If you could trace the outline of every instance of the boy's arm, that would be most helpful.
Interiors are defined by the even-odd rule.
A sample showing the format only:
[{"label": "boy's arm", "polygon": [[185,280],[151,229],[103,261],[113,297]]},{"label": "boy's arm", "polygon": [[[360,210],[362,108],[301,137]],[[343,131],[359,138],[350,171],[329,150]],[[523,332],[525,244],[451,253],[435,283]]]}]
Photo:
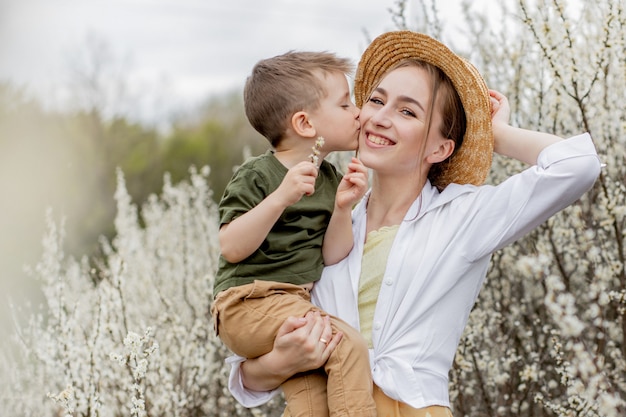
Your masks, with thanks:
[{"label": "boy's arm", "polygon": [[322,250],[325,265],[331,265],[337,263],[348,255],[353,245],[352,220],[351,216],[352,208],[363,196],[367,189],[367,170],[357,158],[352,158],[352,162],[348,165],[348,171],[342,179],[337,191],[333,213],[329,222],[324,238]]},{"label": "boy's arm", "polygon": [[500,93],[494,90],[489,90],[492,104],[492,121],[494,137],[494,151],[499,154],[516,159],[530,165],[535,165],[539,155],[544,148],[563,139],[554,135],[542,132],[526,130],[509,125],[510,108],[506,97]]},{"label": "boy's arm", "polygon": [[230,222],[221,226],[219,232],[219,237],[221,252],[222,256],[230,263],[236,263],[241,261],[251,255],[254,251],[258,249],[277,220],[285,209],[279,198],[270,194],[254,208]]},{"label": "boy's arm", "polygon": [[303,162],[291,168],[288,172],[278,188],[250,210],[227,224],[222,225],[219,232],[220,247],[222,256],[230,263],[236,263],[242,261],[259,248],[269,232],[286,208],[300,200],[304,194],[313,194],[318,169],[311,162]]}]

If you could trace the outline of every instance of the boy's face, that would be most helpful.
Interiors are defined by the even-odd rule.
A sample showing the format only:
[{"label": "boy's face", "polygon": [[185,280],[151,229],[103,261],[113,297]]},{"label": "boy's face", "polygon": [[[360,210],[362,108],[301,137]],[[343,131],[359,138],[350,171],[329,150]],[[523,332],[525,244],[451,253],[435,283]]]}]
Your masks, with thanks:
[{"label": "boy's face", "polygon": [[319,107],[314,111],[310,113],[310,119],[315,127],[318,136],[322,136],[325,139],[323,149],[324,153],[339,151],[355,150],[358,144],[358,136],[360,128],[359,115],[359,110],[351,100],[349,88],[345,75],[338,72],[336,73],[329,73],[321,76],[322,81],[328,94],[320,102]]}]

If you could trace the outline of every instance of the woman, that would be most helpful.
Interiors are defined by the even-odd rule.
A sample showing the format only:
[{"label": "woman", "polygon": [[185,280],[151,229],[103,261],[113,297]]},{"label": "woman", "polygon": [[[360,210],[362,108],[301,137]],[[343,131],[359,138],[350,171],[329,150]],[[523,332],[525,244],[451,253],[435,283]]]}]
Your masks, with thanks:
[{"label": "woman", "polygon": [[[508,124],[509,108],[506,98],[496,91],[489,91],[475,68],[433,38],[402,30],[381,35],[365,51],[356,73],[355,96],[360,112],[359,157],[372,172],[371,190],[353,211],[354,248],[346,259],[325,269],[321,280],[314,286],[313,301],[329,313],[338,316],[360,330],[370,345],[370,362],[375,385],[374,394],[379,416],[451,416],[448,389],[448,374],[460,338],[483,281],[493,252],[516,240],[576,200],[592,186],[600,171],[599,159],[588,133],[565,140],[550,134],[519,129]],[[340,340],[340,335],[331,336],[325,321],[315,315],[286,322],[270,354],[239,366],[240,359],[233,359],[231,390],[244,405],[253,406],[266,400],[278,381],[293,373],[317,367]],[[492,150],[533,166],[496,186],[481,185],[490,169]]]}]

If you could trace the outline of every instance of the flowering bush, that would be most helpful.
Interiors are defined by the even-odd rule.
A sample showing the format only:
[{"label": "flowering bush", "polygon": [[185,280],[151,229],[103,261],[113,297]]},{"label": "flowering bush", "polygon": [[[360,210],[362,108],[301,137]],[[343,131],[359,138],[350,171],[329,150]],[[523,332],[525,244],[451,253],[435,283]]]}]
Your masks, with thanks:
[{"label": "flowering bush", "polygon": [[[217,211],[206,182],[208,168],[200,173],[192,169],[189,181],[173,185],[166,179],[162,194],[150,198],[139,215],[126,190],[122,174],[118,174],[116,237],[112,242],[102,241],[104,260],[86,259],[77,261],[64,257],[62,232],[49,217],[49,230],[44,239],[44,253],[41,261],[31,272],[41,281],[47,303],[44,311],[31,317],[29,323],[17,331],[18,354],[3,362],[2,409],[20,416],[234,416],[259,415],[259,410],[249,411],[234,402],[227,390],[227,369],[223,364],[228,352],[214,335],[209,314],[213,279],[218,254],[217,231],[218,222]],[[264,408],[268,412],[281,405],[279,400]]]},{"label": "flowering bush", "polygon": [[[531,2],[520,0],[514,12],[502,9],[501,32],[495,34],[489,30],[490,23],[469,12],[466,21],[475,23],[470,36],[477,46],[469,55],[484,74],[489,86],[507,93],[517,125],[567,136],[587,131],[592,135],[605,167],[594,188],[576,203],[552,218],[524,239],[495,254],[484,286],[458,350],[451,380],[455,415],[476,416],[514,415],[519,416],[626,416],[626,270],[624,246],[626,115],[621,97],[626,89],[626,12],[623,2],[602,1],[577,3],[557,0]],[[496,183],[522,168],[521,163],[496,157],[490,180]]]},{"label": "flowering bush", "polygon": [[[466,13],[472,47],[467,54],[485,76],[488,84],[508,95],[516,124],[565,136],[589,130],[606,166],[594,188],[577,202],[548,221],[525,238],[495,254],[486,281],[458,349],[451,375],[451,394],[455,416],[621,416],[626,414],[626,271],[624,240],[626,205],[626,116],[622,99],[626,88],[626,13],[623,2],[604,1],[568,3],[563,0],[520,2],[511,10],[510,3],[502,3],[498,29],[468,6]],[[208,171],[191,170],[189,180],[175,185],[166,180],[161,196],[152,196],[139,210],[130,201],[121,172],[118,176],[116,238],[102,241],[103,258],[74,260],[63,254],[63,228],[50,218],[42,259],[30,273],[40,280],[47,302],[42,311],[27,314],[28,323],[18,326],[11,349],[3,349],[1,398],[3,415],[38,416],[279,416],[283,408],[280,398],[259,409],[248,410],[239,406],[227,391],[226,350],[214,335],[208,313],[218,250],[216,209],[206,182]],[[524,167],[520,163],[496,157],[489,181],[495,183]],[[434,32],[439,26],[435,18],[428,26]]]}]

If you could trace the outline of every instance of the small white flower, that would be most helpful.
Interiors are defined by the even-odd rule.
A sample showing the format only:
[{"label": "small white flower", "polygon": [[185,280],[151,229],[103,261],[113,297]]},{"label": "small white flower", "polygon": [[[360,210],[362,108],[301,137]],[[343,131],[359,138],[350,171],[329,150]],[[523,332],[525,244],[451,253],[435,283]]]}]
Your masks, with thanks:
[{"label": "small white flower", "polygon": [[317,166],[318,166],[319,160],[320,150],[323,146],[325,142],[324,138],[320,135],[316,140],[315,144],[312,148],[312,152],[309,156],[309,160]]}]

